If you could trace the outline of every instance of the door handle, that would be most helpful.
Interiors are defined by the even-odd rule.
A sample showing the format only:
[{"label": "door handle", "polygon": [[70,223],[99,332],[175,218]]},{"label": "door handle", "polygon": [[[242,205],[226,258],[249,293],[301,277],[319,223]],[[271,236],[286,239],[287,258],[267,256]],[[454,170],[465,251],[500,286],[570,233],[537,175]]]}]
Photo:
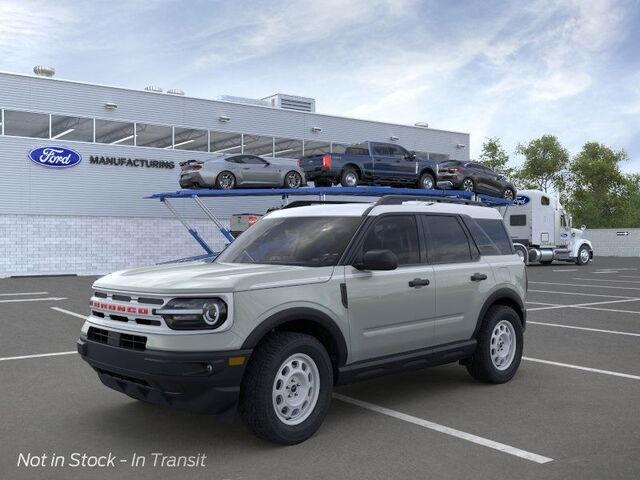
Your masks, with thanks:
[{"label": "door handle", "polygon": [[471,281],[480,281],[488,279],[486,274],[476,273],[475,273],[470,277]]},{"label": "door handle", "polygon": [[430,282],[428,279],[424,279],[416,278],[416,279],[409,281],[408,284],[411,287],[429,286]]}]

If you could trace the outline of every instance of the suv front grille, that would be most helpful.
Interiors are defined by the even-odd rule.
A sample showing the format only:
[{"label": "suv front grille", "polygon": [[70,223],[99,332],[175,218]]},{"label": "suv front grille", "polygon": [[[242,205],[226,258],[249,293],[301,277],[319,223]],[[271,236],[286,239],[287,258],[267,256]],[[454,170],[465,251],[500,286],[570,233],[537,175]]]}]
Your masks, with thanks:
[{"label": "suv front grille", "polygon": [[94,327],[90,327],[87,334],[88,340],[103,344],[105,344],[131,350],[144,351],[146,348],[147,337],[143,336],[121,333],[98,328]]}]

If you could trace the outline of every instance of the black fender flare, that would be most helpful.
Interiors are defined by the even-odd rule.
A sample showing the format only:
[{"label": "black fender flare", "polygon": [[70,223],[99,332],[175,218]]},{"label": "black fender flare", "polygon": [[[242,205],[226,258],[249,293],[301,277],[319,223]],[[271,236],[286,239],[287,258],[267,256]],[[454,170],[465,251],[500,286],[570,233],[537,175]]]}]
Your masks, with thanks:
[{"label": "black fender flare", "polygon": [[497,303],[499,304],[506,300],[507,304],[514,304],[518,307],[521,320],[523,329],[524,330],[526,326],[526,308],[523,301],[515,290],[508,288],[500,288],[492,293],[485,301],[479,313],[475,329],[471,338],[476,338],[485,315],[488,310],[492,305]]},{"label": "black fender flare", "polygon": [[335,346],[337,358],[338,366],[342,366],[346,364],[348,353],[347,344],[342,332],[334,320],[325,313],[315,309],[307,307],[293,307],[275,313],[264,320],[251,332],[245,340],[241,348],[244,349],[253,349],[269,332],[286,323],[299,321],[308,322],[321,328],[329,334]]}]

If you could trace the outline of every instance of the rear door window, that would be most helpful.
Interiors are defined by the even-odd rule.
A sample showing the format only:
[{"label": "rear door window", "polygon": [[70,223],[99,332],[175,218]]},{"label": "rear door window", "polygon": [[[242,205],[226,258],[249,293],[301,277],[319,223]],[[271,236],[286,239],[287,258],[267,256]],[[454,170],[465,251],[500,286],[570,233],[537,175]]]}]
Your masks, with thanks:
[{"label": "rear door window", "polygon": [[472,253],[468,238],[460,221],[456,216],[424,215],[420,217],[425,229],[428,233],[428,254],[430,263],[435,264],[468,262],[472,260]]},{"label": "rear door window", "polygon": [[464,219],[481,254],[484,255],[506,255],[514,253],[512,244],[502,220],[498,219]]}]

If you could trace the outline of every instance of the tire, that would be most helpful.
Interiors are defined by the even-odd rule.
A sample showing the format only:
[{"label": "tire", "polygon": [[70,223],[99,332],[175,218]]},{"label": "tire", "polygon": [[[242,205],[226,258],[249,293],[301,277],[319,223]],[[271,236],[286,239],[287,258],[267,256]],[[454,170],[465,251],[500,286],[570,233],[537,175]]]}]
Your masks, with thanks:
[{"label": "tire", "polygon": [[[274,332],[262,341],[253,352],[242,382],[238,410],[241,418],[249,430],[257,436],[268,441],[285,445],[293,445],[304,441],[313,435],[321,425],[329,409],[333,386],[333,370],[331,361],[323,345],[315,338],[307,334],[291,332]],[[309,399],[306,412],[303,399],[298,399],[295,392]],[[296,405],[299,410],[297,419],[293,416],[287,421],[285,416],[296,411]],[[293,366],[297,358],[299,371]],[[305,378],[312,378],[305,386]],[[285,367],[289,369],[287,374],[283,374]],[[284,413],[289,404],[291,409]],[[281,404],[276,403],[279,396]],[[308,372],[307,377],[301,372]],[[289,375],[293,371],[298,373]]]},{"label": "tire", "polygon": [[475,182],[470,178],[466,178],[462,181],[461,186],[461,190],[469,192],[474,192],[475,190]]},{"label": "tire", "polygon": [[428,173],[423,173],[420,177],[418,187],[424,189],[431,190],[435,188],[436,186],[435,180],[432,174]]},{"label": "tire", "polygon": [[513,189],[511,188],[506,188],[503,192],[503,198],[504,198],[508,200],[514,200],[515,198],[515,193]]},{"label": "tire", "polygon": [[236,185],[236,179],[232,172],[226,171],[222,171],[217,175],[215,183],[216,188],[225,190],[229,189],[233,189]]},{"label": "tire", "polygon": [[300,188],[302,185],[302,176],[296,171],[291,170],[285,175],[284,186],[285,188],[294,189]]},{"label": "tire", "polygon": [[346,167],[342,172],[340,182],[343,187],[356,187],[359,182],[359,177],[357,172],[354,168],[350,167]]},{"label": "tire", "polygon": [[[498,384],[507,382],[515,375],[521,360],[523,348],[523,336],[521,320],[515,310],[510,307],[502,305],[493,305],[486,313],[477,337],[477,346],[476,351],[466,367],[469,373],[474,379],[484,382]],[[502,366],[491,358],[496,357],[495,348],[499,341],[507,343],[505,335],[515,341],[515,346],[511,342],[511,347],[505,355],[505,357],[501,357],[498,352],[497,359],[502,358]]]},{"label": "tire", "polygon": [[332,185],[332,181],[328,179],[319,179],[313,182],[316,187],[331,187]]},{"label": "tire", "polygon": [[582,245],[578,251],[578,254],[576,258],[576,264],[581,266],[586,265],[590,262],[591,258],[590,257],[590,250],[586,245]]}]

